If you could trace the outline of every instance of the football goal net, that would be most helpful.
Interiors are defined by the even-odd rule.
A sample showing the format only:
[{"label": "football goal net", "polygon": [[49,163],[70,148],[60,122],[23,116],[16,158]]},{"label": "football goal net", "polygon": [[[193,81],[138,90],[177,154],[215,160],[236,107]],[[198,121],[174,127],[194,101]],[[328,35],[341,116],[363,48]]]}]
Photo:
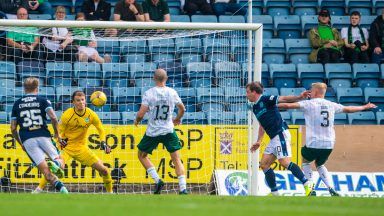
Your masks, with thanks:
[{"label": "football goal net", "polygon": [[[36,77],[40,80],[39,95],[48,98],[51,102],[56,114],[60,118],[64,111],[72,107],[71,94],[76,90],[83,90],[86,95],[88,107],[96,112],[101,120],[106,134],[106,141],[112,148],[111,154],[105,154],[100,148],[99,135],[95,127],[90,126],[87,135],[87,145],[103,162],[110,170],[114,183],[114,190],[119,193],[151,193],[154,189],[154,183],[138,160],[137,146],[146,130],[147,118],[136,128],[133,123],[145,91],[154,86],[153,76],[155,69],[161,68],[167,71],[168,77],[167,86],[175,88],[186,108],[186,112],[181,125],[174,127],[182,146],[181,157],[185,170],[188,190],[196,194],[216,193],[214,170],[242,170],[255,176],[258,165],[257,154],[250,156],[249,145],[254,139],[256,123],[248,112],[245,88],[246,83],[252,80],[260,80],[261,68],[262,24],[230,23],[160,23],[17,20],[0,20],[0,122],[0,167],[1,189],[5,191],[17,192],[30,192],[34,190],[43,176],[32,163],[29,157],[11,135],[10,126],[12,108],[15,101],[24,95],[22,82],[28,77]],[[62,179],[71,193],[105,193],[102,179],[96,171],[73,159],[68,159],[65,163],[65,174]],[[178,181],[173,163],[166,149],[161,143],[149,158],[166,185],[163,193],[174,193],[178,191]],[[96,91],[103,91],[107,97],[107,103],[101,107],[93,106],[89,100],[91,94]],[[252,194],[256,193],[256,179],[248,178],[248,183],[239,181],[238,186],[249,190],[254,186]],[[53,187],[46,185],[44,192],[54,192]]]}]

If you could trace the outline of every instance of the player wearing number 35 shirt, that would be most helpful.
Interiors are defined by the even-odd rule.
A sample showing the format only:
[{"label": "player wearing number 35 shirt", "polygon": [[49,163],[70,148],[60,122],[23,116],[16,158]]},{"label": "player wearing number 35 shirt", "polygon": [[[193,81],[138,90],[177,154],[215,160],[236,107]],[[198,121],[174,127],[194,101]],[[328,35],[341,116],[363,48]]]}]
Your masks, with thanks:
[{"label": "player wearing number 35 shirt", "polygon": [[[181,147],[179,139],[174,130],[174,125],[180,124],[183,114],[184,116],[185,108],[180,98],[175,90],[165,86],[167,79],[167,74],[165,70],[161,69],[157,69],[154,75],[154,79],[156,86],[146,91],[143,95],[141,106],[135,121],[136,127],[144,117],[145,114],[148,113],[148,126],[144,136],[138,145],[139,152],[138,157],[147,172],[155,181],[156,185],[154,193],[159,195],[165,183],[160,179],[154,166],[148,157],[148,154],[152,154],[152,151],[157,148],[158,144],[162,143],[170,154],[178,177],[180,194],[187,194],[186,185],[186,181],[183,164],[181,163],[179,151]],[[178,109],[178,114],[174,119],[172,115],[176,105]]]},{"label": "player wearing number 35 shirt", "polygon": [[[53,126],[55,138],[60,139],[60,136],[58,130],[58,121],[50,101],[42,97],[37,95],[38,91],[39,81],[37,78],[27,78],[24,82],[24,87],[25,95],[14,103],[11,119],[11,131],[13,136],[30,158],[44,176],[47,181],[54,185],[56,189],[62,193],[69,193],[63,184],[54,173],[59,170],[63,162],[59,156],[58,152],[51,139],[51,135],[47,127],[47,114],[50,118]],[[52,160],[47,163],[45,160],[46,155]],[[19,131],[16,130],[19,125]]]},{"label": "player wearing number 35 shirt", "polygon": [[324,99],[327,87],[326,83],[313,83],[311,90],[311,100],[306,100],[295,103],[282,103],[278,105],[279,108],[288,109],[299,109],[303,110],[304,114],[306,130],[306,143],[302,150],[303,163],[302,164],[304,173],[308,179],[312,179],[311,163],[313,160],[321,178],[328,188],[329,191],[332,196],[340,196],[333,188],[330,183],[331,183],[327,169],[324,165],[332,151],[334,147],[335,141],[334,118],[336,113],[343,113],[341,112],[349,113],[361,111],[368,109],[375,108],[375,105],[369,103],[363,106],[344,106]]}]

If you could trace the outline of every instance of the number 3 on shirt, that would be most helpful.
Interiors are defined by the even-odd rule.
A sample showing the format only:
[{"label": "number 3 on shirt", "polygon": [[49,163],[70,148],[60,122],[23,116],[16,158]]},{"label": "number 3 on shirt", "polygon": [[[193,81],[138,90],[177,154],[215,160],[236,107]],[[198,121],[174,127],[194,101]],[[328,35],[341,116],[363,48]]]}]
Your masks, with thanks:
[{"label": "number 3 on shirt", "polygon": [[154,120],[167,120],[168,118],[168,114],[170,107],[167,105],[162,105],[160,108],[160,105],[156,105],[158,106],[155,106],[156,110],[156,116]]}]

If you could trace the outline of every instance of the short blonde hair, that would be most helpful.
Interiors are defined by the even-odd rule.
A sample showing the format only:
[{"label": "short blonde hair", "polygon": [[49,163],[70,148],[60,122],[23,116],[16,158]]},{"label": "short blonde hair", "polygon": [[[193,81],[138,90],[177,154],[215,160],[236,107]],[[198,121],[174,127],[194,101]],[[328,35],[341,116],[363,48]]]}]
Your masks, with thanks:
[{"label": "short blonde hair", "polygon": [[317,82],[316,83],[312,83],[312,88],[315,88],[321,90],[322,93],[325,94],[327,89],[327,85],[325,83]]},{"label": "short blonde hair", "polygon": [[58,6],[56,9],[55,13],[61,12],[66,13],[66,11],[65,7],[61,6]]},{"label": "short blonde hair", "polygon": [[34,77],[27,77],[29,78],[25,79],[24,84],[24,89],[26,93],[27,91],[27,93],[35,91],[37,89],[39,85],[39,79],[38,79]]}]

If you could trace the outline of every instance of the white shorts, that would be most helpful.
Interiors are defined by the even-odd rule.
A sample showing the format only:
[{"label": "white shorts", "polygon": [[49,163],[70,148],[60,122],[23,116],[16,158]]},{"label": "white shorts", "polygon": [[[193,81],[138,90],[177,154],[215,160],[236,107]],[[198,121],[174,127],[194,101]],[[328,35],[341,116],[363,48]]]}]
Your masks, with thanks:
[{"label": "white shorts", "polygon": [[53,160],[59,157],[59,155],[58,151],[54,145],[51,140],[51,138],[45,137],[36,137],[34,138],[30,138],[25,141],[24,141],[23,145],[28,155],[36,166],[45,161],[46,154],[51,160]]},{"label": "white shorts", "polygon": [[78,49],[79,52],[81,52],[85,53],[88,57],[92,57],[93,55],[98,53],[96,49],[92,47],[80,46]]},{"label": "white shorts", "polygon": [[289,157],[291,157],[291,136],[289,131],[288,130],[284,130],[284,131],[277,135],[273,138],[265,149],[264,152],[264,154],[272,154],[276,156],[278,160],[279,159]]}]

